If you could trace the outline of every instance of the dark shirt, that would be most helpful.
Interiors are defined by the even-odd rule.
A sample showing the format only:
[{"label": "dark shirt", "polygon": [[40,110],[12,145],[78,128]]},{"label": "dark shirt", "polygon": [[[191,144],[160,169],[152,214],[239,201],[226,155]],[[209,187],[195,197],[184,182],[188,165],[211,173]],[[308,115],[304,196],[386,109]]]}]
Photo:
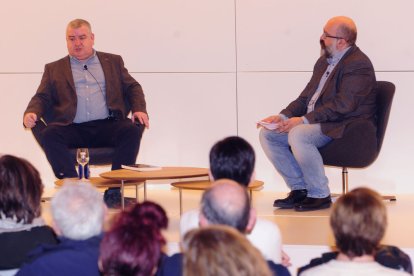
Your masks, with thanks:
[{"label": "dark shirt", "polygon": [[[396,246],[380,245],[374,256],[376,262],[384,266],[398,270],[405,271],[412,275],[413,272],[412,265],[410,257],[404,252]],[[301,275],[304,271],[328,262],[332,260],[337,258],[339,252],[333,251],[335,252],[329,252],[323,253],[320,257],[312,259],[309,264],[303,266],[298,269],[298,275]]]},{"label": "dark shirt", "polygon": [[53,229],[48,226],[37,226],[39,227],[34,227],[29,230],[27,230],[16,232],[8,232],[0,234],[0,270],[5,270],[18,268],[22,265],[25,260],[28,253],[41,244],[48,244],[55,245],[58,241]]},{"label": "dark shirt", "polygon": [[[182,253],[178,253],[164,259],[160,269],[158,270],[156,275],[159,276],[179,276],[183,275],[183,255]],[[273,263],[272,261],[267,261],[268,264],[270,269],[273,273],[273,275],[282,276],[289,276],[291,275],[287,268],[282,265]]]},{"label": "dark shirt", "polygon": [[61,237],[60,238],[60,243],[56,245],[46,245],[40,246],[31,252],[30,256],[32,259],[23,265],[16,275],[43,275],[41,276],[52,275],[68,276],[77,275],[100,275],[98,267],[99,248],[102,237],[101,235],[84,240],[73,240]]}]

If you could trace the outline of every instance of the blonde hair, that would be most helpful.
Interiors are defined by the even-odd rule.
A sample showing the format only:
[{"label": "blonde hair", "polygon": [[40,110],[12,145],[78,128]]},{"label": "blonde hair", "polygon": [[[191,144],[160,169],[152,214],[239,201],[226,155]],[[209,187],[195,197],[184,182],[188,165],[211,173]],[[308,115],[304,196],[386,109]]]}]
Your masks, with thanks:
[{"label": "blonde hair", "polygon": [[240,233],[231,227],[222,225],[211,225],[213,226],[204,227],[190,231],[185,236],[183,242],[183,250],[184,254],[183,263],[183,275],[186,276],[218,276],[237,275],[246,276],[250,275],[265,276],[272,275],[268,265],[259,251]]}]

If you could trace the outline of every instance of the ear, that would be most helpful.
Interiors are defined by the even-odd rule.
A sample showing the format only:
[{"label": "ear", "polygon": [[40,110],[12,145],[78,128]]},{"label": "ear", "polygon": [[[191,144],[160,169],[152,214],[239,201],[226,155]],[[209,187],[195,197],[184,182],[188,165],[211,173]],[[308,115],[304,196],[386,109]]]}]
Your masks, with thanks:
[{"label": "ear", "polygon": [[208,221],[202,213],[201,211],[199,214],[199,227],[205,227],[209,225],[209,222]]},{"label": "ear", "polygon": [[209,168],[208,174],[210,182],[214,182],[215,180],[212,174],[210,169]]},{"label": "ear", "polygon": [[252,174],[250,179],[250,183],[252,183],[256,178],[256,174],[255,169]]},{"label": "ear", "polygon": [[345,39],[339,39],[337,42],[337,46],[340,46],[338,47],[340,51],[341,50],[342,50],[348,47],[349,46]]},{"label": "ear", "polygon": [[62,234],[61,230],[60,229],[57,225],[53,219],[52,217],[51,225],[55,232],[57,236],[61,236]]},{"label": "ear", "polygon": [[98,267],[99,271],[101,271],[102,273],[103,269],[102,262],[100,258],[98,260]]},{"label": "ear", "polygon": [[253,208],[250,209],[249,219],[248,223],[246,227],[246,233],[251,233],[255,225],[257,218],[257,214],[255,209]]}]

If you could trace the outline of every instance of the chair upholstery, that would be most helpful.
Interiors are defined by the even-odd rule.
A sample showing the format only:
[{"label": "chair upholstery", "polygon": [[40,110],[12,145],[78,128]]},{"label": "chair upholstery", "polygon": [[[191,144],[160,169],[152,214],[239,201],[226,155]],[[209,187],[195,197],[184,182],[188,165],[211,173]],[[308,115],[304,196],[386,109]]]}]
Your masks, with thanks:
[{"label": "chair upholstery", "polygon": [[377,81],[376,91],[377,97],[376,125],[369,121],[364,119],[358,120],[348,125],[342,138],[333,140],[325,146],[319,149],[323,159],[324,164],[329,166],[342,167],[343,189],[344,193],[348,191],[348,185],[347,168],[363,168],[369,166],[375,161],[379,154],[382,146],[387,126],[393,99],[395,92],[395,86],[393,83],[384,81]]},{"label": "chair upholstery", "polygon": [[[111,165],[112,163],[112,159],[115,149],[112,147],[100,147],[98,148],[88,148],[90,157],[90,165]],[[41,134],[42,130],[46,127],[46,123],[42,120],[39,120],[34,128],[32,128],[32,132],[39,145],[42,147],[41,138]],[[75,164],[77,163],[76,158],[76,154],[77,148],[71,148],[70,151],[71,156],[74,163]]]}]

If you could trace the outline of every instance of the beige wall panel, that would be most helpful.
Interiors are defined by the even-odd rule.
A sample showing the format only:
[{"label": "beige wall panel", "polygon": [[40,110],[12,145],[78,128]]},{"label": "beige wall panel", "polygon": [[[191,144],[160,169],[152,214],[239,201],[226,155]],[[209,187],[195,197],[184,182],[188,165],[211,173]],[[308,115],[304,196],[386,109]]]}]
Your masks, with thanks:
[{"label": "beige wall panel", "polygon": [[202,74],[141,74],[135,75],[143,85],[147,100],[151,126],[149,130],[145,132],[138,161],[153,163],[165,166],[178,166],[183,165],[208,167],[208,154],[211,147],[217,140],[229,135],[236,135],[236,107],[235,74]]},{"label": "beige wall panel", "polygon": [[186,72],[195,71],[210,72],[235,70],[235,53],[234,0],[193,1],[179,0],[156,0],[152,1],[138,0],[112,1],[106,0],[70,1],[66,0],[58,1],[43,0],[33,1],[3,1],[0,13],[0,24],[4,26],[0,43],[0,52],[4,54],[0,67],[0,72],[43,72],[43,65],[66,55],[65,30],[67,22],[75,18],[85,18],[91,22],[95,35],[96,49],[123,55],[129,71],[140,72]]},{"label": "beige wall panel", "polygon": [[340,1],[318,0],[309,1],[299,0],[286,1],[280,0],[238,0],[237,5],[237,35],[238,69],[242,71],[308,71],[312,69],[319,52],[319,40],[324,24],[330,17],[338,15],[347,15],[354,19],[358,28],[358,39],[357,44],[372,59],[376,70],[414,70],[414,36],[410,35],[414,26],[412,15],[414,8],[414,1],[408,0],[385,1],[367,0],[351,0],[346,2]]}]

